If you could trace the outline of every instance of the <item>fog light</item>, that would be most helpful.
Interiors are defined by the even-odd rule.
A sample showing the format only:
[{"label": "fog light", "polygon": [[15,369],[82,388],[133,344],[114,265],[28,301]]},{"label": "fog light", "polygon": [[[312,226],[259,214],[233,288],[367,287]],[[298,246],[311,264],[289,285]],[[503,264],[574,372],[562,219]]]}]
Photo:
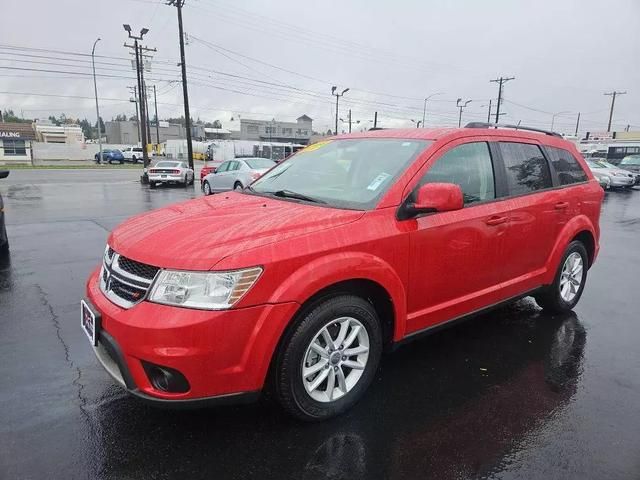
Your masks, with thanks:
[{"label": "fog light", "polygon": [[190,390],[190,386],[184,375],[174,369],[165,366],[161,366],[142,361],[143,367],[153,387],[159,390],[169,393],[184,393]]}]

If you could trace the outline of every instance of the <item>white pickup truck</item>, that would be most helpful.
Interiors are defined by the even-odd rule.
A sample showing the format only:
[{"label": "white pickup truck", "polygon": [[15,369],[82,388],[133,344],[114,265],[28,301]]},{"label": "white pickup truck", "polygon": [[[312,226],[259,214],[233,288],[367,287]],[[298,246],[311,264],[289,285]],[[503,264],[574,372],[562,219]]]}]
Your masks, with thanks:
[{"label": "white pickup truck", "polygon": [[125,161],[136,163],[143,160],[143,147],[129,147],[121,150],[124,157]]}]

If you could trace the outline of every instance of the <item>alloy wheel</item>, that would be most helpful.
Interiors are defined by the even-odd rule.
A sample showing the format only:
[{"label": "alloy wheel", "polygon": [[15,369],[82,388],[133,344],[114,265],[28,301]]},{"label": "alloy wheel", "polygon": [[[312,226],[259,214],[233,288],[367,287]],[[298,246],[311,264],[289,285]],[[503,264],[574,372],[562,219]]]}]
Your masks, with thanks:
[{"label": "alloy wheel", "polygon": [[369,358],[369,336],[366,329],[362,323],[353,317],[340,317],[329,322],[316,333],[307,348],[303,359],[301,373],[303,384],[310,397],[319,402],[325,403],[335,401],[349,393],[356,385],[362,376]]},{"label": "alloy wheel", "polygon": [[566,302],[569,303],[575,298],[580,289],[582,283],[584,266],[582,256],[577,252],[572,252],[565,260],[561,273],[559,285],[561,298]]}]

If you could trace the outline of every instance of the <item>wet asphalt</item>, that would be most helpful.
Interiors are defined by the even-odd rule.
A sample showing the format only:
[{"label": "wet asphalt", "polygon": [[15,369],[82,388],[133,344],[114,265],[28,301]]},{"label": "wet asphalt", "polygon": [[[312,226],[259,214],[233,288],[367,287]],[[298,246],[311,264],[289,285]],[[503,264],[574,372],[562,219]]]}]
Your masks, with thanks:
[{"label": "wet asphalt", "polygon": [[79,303],[89,271],[99,262],[109,230],[133,214],[199,195],[193,188],[163,188],[152,191],[139,185],[136,170],[47,171],[13,171],[8,179],[0,180],[11,246],[10,258],[0,260],[0,479],[84,478],[127,479],[203,478],[212,479],[349,479],[404,478],[465,479],[469,478],[638,479],[640,474],[640,322],[637,311],[640,268],[640,191],[609,192],[603,205],[601,255],[589,274],[587,286],[575,313],[555,317],[543,314],[529,298],[413,343],[384,358],[377,377],[364,399],[349,413],[323,424],[301,424],[289,419],[269,400],[246,406],[189,411],[160,410],[140,403],[116,386],[98,364],[79,325]]}]

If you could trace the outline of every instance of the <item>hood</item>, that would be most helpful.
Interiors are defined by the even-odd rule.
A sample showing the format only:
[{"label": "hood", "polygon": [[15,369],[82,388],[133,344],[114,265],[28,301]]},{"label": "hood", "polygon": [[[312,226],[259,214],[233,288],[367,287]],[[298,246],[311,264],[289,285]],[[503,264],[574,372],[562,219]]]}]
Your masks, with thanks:
[{"label": "hood", "polygon": [[229,192],[188,201],[139,215],[126,221],[115,229],[109,237],[109,245],[119,253],[134,260],[159,267],[192,270],[208,270],[221,260],[235,253],[346,224],[359,219],[365,213],[361,211],[342,210],[233,192]]}]

